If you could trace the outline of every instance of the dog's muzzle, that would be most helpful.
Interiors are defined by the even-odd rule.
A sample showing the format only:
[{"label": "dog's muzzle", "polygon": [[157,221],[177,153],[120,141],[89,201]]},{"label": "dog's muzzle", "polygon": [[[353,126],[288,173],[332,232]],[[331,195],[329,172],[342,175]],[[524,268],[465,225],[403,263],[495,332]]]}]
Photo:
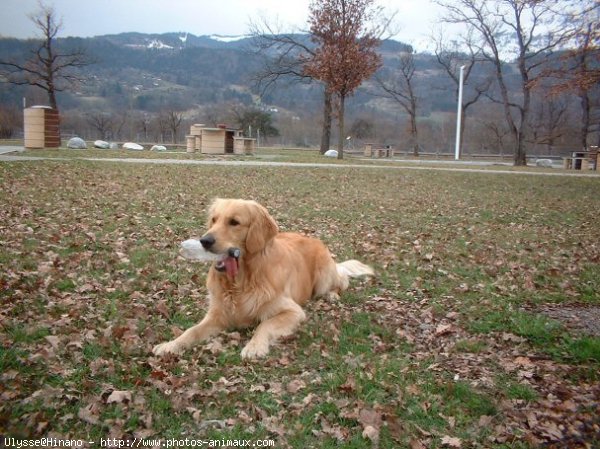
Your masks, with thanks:
[{"label": "dog's muzzle", "polygon": [[241,249],[233,247],[228,249],[227,253],[222,256],[215,264],[215,269],[220,272],[225,273],[229,279],[233,280],[237,276],[239,269],[239,259],[241,255]]}]

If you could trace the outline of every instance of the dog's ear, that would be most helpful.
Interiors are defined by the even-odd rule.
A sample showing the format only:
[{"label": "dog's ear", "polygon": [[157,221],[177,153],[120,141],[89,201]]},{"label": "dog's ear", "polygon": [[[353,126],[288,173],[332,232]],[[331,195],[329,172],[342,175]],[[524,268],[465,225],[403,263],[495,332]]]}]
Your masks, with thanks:
[{"label": "dog's ear", "polygon": [[257,203],[252,202],[250,206],[251,214],[251,221],[246,239],[246,251],[251,254],[256,253],[264,249],[269,241],[276,236],[279,231],[277,223],[275,221],[264,207]]}]

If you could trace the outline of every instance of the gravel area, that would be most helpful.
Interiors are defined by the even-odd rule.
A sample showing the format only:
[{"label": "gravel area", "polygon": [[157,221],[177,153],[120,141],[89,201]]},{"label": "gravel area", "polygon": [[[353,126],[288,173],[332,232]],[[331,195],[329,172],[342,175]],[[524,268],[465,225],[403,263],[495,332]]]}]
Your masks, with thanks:
[{"label": "gravel area", "polygon": [[559,304],[546,304],[539,309],[539,312],[549,317],[562,323],[568,328],[586,334],[593,336],[600,337],[600,306],[594,305],[568,305],[564,306]]}]

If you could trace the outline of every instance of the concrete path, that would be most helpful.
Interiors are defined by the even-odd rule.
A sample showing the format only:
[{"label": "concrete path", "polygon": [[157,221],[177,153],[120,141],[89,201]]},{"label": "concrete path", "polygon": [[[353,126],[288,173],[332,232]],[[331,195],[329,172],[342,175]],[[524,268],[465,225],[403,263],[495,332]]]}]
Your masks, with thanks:
[{"label": "concrete path", "polygon": [[[580,177],[600,178],[600,172],[589,173],[573,172],[524,171],[495,169],[486,169],[463,167],[434,167],[428,166],[383,164],[383,165],[315,163],[303,163],[245,160],[192,160],[120,158],[50,158],[8,154],[0,150],[0,162],[35,161],[47,160],[65,162],[82,161],[104,162],[136,164],[190,165],[207,166],[256,167],[277,167],[310,168],[360,169],[411,170],[441,171],[450,172],[496,174],[541,176]],[[438,161],[439,164],[444,164],[444,161]]]}]

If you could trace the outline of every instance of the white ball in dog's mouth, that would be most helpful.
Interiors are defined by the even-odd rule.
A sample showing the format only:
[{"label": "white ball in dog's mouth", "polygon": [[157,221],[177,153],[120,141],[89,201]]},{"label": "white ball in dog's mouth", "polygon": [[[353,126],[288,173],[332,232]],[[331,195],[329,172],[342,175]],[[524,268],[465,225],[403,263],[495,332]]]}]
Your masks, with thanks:
[{"label": "white ball in dog's mouth", "polygon": [[179,253],[182,257],[192,261],[208,262],[217,260],[221,257],[219,255],[206,251],[198,239],[189,239],[182,242],[181,241]]}]

